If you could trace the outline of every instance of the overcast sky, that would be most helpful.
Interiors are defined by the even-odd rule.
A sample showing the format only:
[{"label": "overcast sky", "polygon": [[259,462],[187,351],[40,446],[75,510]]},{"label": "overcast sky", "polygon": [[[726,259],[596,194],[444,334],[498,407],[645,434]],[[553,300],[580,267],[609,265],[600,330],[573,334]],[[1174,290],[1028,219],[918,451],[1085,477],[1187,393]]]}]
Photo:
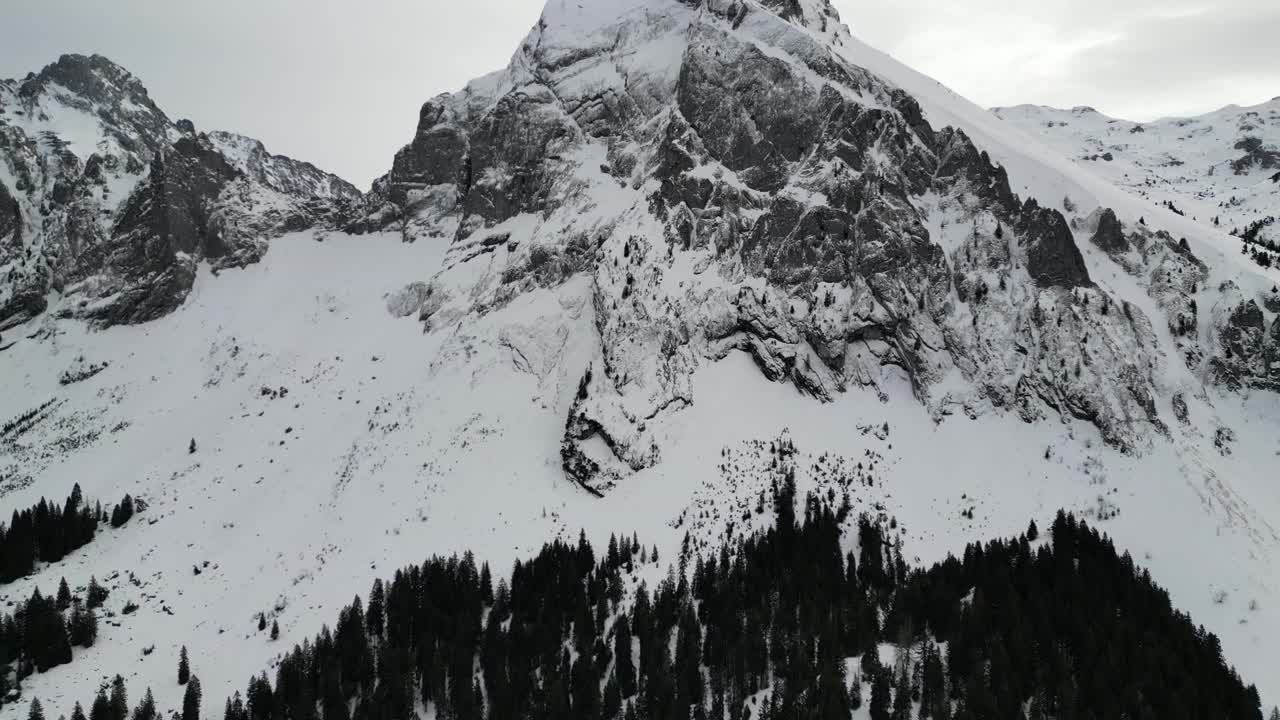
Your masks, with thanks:
[{"label": "overcast sky", "polygon": [[[199,128],[232,130],[262,139],[270,150],[310,161],[364,187],[389,167],[393,152],[411,138],[421,103],[430,96],[460,88],[470,78],[503,67],[540,12],[544,0],[223,0],[214,3],[165,0],[15,0],[3,12],[5,31],[0,47],[0,77],[20,77],[66,52],[101,53],[130,69],[145,82],[155,100],[172,118],[190,117]],[[1255,104],[1280,94],[1280,0],[833,0],[854,34],[986,106],[1028,102],[1064,106],[1087,104],[1109,114],[1136,120],[1204,112],[1230,103]]]}]

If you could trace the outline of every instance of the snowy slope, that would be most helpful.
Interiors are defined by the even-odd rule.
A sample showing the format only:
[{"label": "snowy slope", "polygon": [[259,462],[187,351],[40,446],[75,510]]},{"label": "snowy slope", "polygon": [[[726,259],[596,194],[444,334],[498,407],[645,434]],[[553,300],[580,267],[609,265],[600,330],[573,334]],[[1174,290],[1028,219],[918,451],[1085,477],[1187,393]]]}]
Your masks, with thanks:
[{"label": "snowy slope", "polygon": [[[386,237],[332,236],[322,243],[297,235],[282,239],[260,265],[216,278],[202,274],[188,307],[154,323],[91,334],[75,323],[50,323],[54,336],[10,348],[0,406],[27,409],[57,394],[67,400],[54,417],[21,441],[23,466],[38,472],[38,482],[5,494],[6,508],[21,506],[80,482],[88,498],[114,499],[129,491],[150,503],[144,513],[35,577],[3,588],[5,598],[20,598],[65,576],[74,587],[111,577],[113,625],[104,622],[98,644],[70,664],[28,679],[25,691],[56,708],[86,699],[99,681],[123,671],[135,693],[150,684],[163,708],[178,708],[182,689],[172,680],[177,647],[188,645],[209,702],[217,702],[285,647],[312,634],[375,577],[430,554],[471,549],[498,568],[533,553],[544,539],[585,527],[594,539],[633,529],[672,558],[686,529],[711,540],[736,505],[752,505],[769,473],[752,442],[788,434],[809,459],[828,452],[848,468],[875,453],[874,484],[855,497],[861,509],[881,502],[905,529],[909,554],[931,561],[974,540],[1021,531],[1031,517],[1044,526],[1060,506],[1086,517],[1119,512],[1100,524],[1171,590],[1175,603],[1222,636],[1229,659],[1266,692],[1280,620],[1274,518],[1280,503],[1269,464],[1278,451],[1272,395],[1219,408],[1240,434],[1229,458],[1217,454],[1210,436],[1160,444],[1146,457],[1127,456],[1098,443],[1089,429],[1027,424],[1008,416],[936,423],[920,405],[859,390],[821,406],[786,385],[768,383],[741,352],[703,369],[695,381],[699,402],[661,427],[666,460],[600,500],[563,477],[557,452],[562,412],[572,390],[559,367],[582,361],[569,339],[581,332],[586,290],[530,297],[466,331],[421,335],[410,320],[390,317],[382,296],[438,263],[439,249]],[[56,376],[81,355],[111,366],[95,377],[64,390]],[[70,456],[36,459],[58,438],[94,427],[108,429]],[[279,619],[283,638],[273,645],[255,626],[260,610]],[[834,478],[808,472],[802,461],[801,490]],[[142,606],[130,617],[117,614],[129,600]],[[286,397],[263,396],[263,387],[289,390]],[[537,362],[525,367],[511,361],[517,352]]]},{"label": "snowy slope", "polygon": [[[147,324],[94,331],[81,321],[43,315],[4,333],[0,403],[5,419],[55,398],[51,412],[26,435],[0,440],[4,511],[82,486],[87,497],[109,501],[128,491],[148,502],[147,511],[56,565],[0,590],[9,600],[95,575],[113,589],[99,643],[69,664],[27,680],[24,691],[60,711],[122,671],[135,697],[149,684],[164,711],[180,705],[174,673],[178,645],[188,645],[210,709],[288,646],[312,634],[375,578],[431,554],[468,550],[502,568],[554,536],[634,531],[672,558],[685,532],[712,543],[755,499],[767,474],[759,444],[787,434],[802,454],[800,490],[825,487],[861,463],[875,479],[854,500],[898,518],[909,555],[933,561],[971,541],[1015,533],[1065,507],[1095,521],[1171,592],[1174,603],[1221,637],[1227,658],[1275,704],[1280,618],[1280,488],[1275,481],[1280,395],[1215,383],[1205,364],[1218,355],[1230,308],[1264,297],[1275,277],[1238,258],[1233,239],[1134,197],[852,37],[825,3],[552,2],[508,68],[424,106],[422,124],[356,227],[387,227],[385,233],[291,234],[274,242],[259,264],[215,274],[202,264],[184,306]],[[1186,360],[1187,339],[1168,330],[1169,295],[1143,264],[1136,275],[1091,240],[1105,206],[1130,230],[1138,218],[1181,239],[1206,266],[1194,336],[1203,363]],[[743,232],[793,206],[799,217],[856,223],[858,235],[882,238],[850,250],[823,228],[810,256],[783,262],[806,235]],[[1070,224],[1060,262],[1035,263],[1054,216],[1003,196],[1004,188],[1064,213]],[[845,112],[827,126],[776,131],[810,108]],[[110,362],[108,369],[72,386],[57,383],[62,371],[83,362]],[[279,643],[255,631],[260,611],[280,620]],[[1090,280],[1065,286],[1047,274],[1064,268]],[[806,273],[842,271],[852,256],[859,270],[831,280]],[[1008,185],[977,151],[1003,166]],[[751,105],[756,87],[776,92]]]},{"label": "snowy slope", "polygon": [[[1147,124],[1112,118],[1086,107],[1063,109],[1026,105],[992,110],[998,117],[1045,142],[1107,181],[1155,204],[1170,203],[1192,218],[1237,234],[1256,222],[1280,214],[1280,98],[1252,107],[1231,106],[1197,117],[1161,119]],[[1268,226],[1259,236],[1265,240],[1280,240],[1280,227]]]}]

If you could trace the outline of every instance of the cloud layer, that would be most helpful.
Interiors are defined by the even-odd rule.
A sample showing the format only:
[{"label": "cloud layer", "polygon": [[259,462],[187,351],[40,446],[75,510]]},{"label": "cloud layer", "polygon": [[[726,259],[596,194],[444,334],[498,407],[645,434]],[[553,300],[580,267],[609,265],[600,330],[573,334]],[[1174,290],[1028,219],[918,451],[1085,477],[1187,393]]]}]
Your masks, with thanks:
[{"label": "cloud layer", "polygon": [[1257,104],[1280,94],[1280,60],[1274,40],[1280,36],[1280,4],[1272,0],[1123,0],[1039,0],[1030,3],[1005,0],[902,0],[888,4],[866,0],[833,0],[855,34],[984,105],[1006,105],[1026,102],[1059,106],[1091,105],[1106,113],[1137,120],[1205,112],[1230,104]]},{"label": "cloud layer", "polygon": [[[105,4],[76,0],[41,0],[5,10],[6,38],[0,50],[0,77],[19,77],[52,61],[62,52],[103,53],[138,74],[165,110],[190,117],[200,127],[233,130],[262,139],[271,150],[308,160],[364,186],[388,168],[394,151],[412,136],[420,104],[431,95],[460,88],[468,79],[502,67],[538,16],[544,0],[477,0],[466,3],[425,0],[352,3],[347,0],[225,0],[219,3],[186,3],[169,0],[114,0]],[[1068,106],[1086,103],[1110,114],[1138,119],[1206,111],[1229,103],[1252,104],[1280,94],[1280,63],[1273,42],[1280,34],[1280,4],[1272,0],[1163,1],[1143,0],[963,0],[832,0],[855,34],[986,106],[1028,102]]]}]

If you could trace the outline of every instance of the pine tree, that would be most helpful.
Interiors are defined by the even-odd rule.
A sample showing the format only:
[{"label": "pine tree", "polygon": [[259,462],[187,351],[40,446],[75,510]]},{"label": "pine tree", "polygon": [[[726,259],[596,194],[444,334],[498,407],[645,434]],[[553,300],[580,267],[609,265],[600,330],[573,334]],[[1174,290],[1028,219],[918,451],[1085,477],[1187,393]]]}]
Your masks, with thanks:
[{"label": "pine tree", "polygon": [[195,439],[191,438],[188,449],[188,454],[194,454],[197,449],[197,445]]},{"label": "pine tree", "polygon": [[888,671],[881,669],[876,672],[873,678],[870,703],[870,714],[871,720],[890,720],[892,715],[891,710],[891,690]]},{"label": "pine tree", "polygon": [[200,720],[200,705],[202,696],[199,678],[194,676],[186,684],[186,688],[183,698],[181,720]]},{"label": "pine tree", "polygon": [[100,607],[108,595],[108,591],[104,588],[96,581],[96,577],[92,576],[91,577],[87,593],[86,604],[89,609]]},{"label": "pine tree", "polygon": [[124,720],[128,717],[129,711],[126,688],[122,676],[116,675],[113,681],[109,705],[109,720]]},{"label": "pine tree", "polygon": [[610,675],[604,687],[602,699],[602,716],[603,720],[616,720],[621,709],[622,701],[618,681],[616,675]]},{"label": "pine tree", "polygon": [[481,597],[487,605],[492,605],[494,601],[494,593],[491,570],[488,563],[484,562],[481,568],[480,577],[480,587]]},{"label": "pine tree", "polygon": [[625,613],[620,613],[619,617],[614,626],[614,645],[615,671],[621,698],[628,698],[636,693],[636,669],[633,661],[632,640],[632,635],[629,623]]},{"label": "pine tree", "polygon": [[73,608],[69,623],[68,633],[70,643],[74,646],[78,646],[88,648],[93,646],[96,641],[98,630],[97,618],[94,610],[81,607],[77,602]]},{"label": "pine tree", "polygon": [[[384,618],[385,596],[383,581],[379,578],[374,581],[369,597],[366,615],[366,622],[368,633],[371,637],[380,638],[384,636]],[[275,630],[273,629],[273,639],[275,639]]]},{"label": "pine tree", "polygon": [[39,699],[33,699],[29,707],[28,720],[44,720],[44,715]]},{"label": "pine tree", "polygon": [[[234,693],[233,697],[227,700],[224,717],[224,720],[248,720],[249,715],[239,691]],[[339,717],[338,713],[330,714],[329,710],[326,706],[325,720],[332,720]],[[345,703],[341,707],[342,711],[341,720],[346,720],[346,707]],[[336,686],[336,682],[332,684]]]},{"label": "pine tree", "polygon": [[[893,720],[911,720],[911,682],[908,664],[904,663],[900,672],[895,693],[893,707]],[[906,648],[899,648],[899,652],[905,652]]]},{"label": "pine tree", "polygon": [[187,648],[183,645],[180,650],[177,675],[178,685],[186,685],[190,677],[190,669]]},{"label": "pine tree", "polygon": [[100,688],[91,706],[89,720],[108,720],[111,712],[109,702],[105,690]]},{"label": "pine tree", "polygon": [[1039,537],[1039,530],[1034,520],[1031,520],[1026,533],[1027,540],[1031,542],[1037,541]]},{"label": "pine tree", "polygon": [[267,625],[266,624],[265,613],[260,612],[259,616],[258,627],[258,631],[262,631],[266,629]]},{"label": "pine tree", "polygon": [[280,631],[279,630],[278,621],[273,619],[271,628],[270,639],[273,641],[278,640]]},{"label": "pine tree", "polygon": [[70,607],[72,599],[71,592],[64,576],[60,581],[56,597],[56,605],[58,610],[65,610]]},{"label": "pine tree", "polygon": [[74,705],[70,720],[87,720],[83,709],[81,703],[77,701]]},{"label": "pine tree", "polygon": [[141,703],[135,709],[131,720],[157,720],[157,711],[154,699],[150,688],[148,688]]}]

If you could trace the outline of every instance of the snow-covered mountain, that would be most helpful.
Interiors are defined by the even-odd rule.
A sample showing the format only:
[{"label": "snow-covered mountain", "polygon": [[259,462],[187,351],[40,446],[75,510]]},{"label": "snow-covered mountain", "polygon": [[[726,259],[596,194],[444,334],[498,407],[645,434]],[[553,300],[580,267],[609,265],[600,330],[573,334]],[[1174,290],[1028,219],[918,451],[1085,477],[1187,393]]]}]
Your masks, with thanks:
[{"label": "snow-covered mountain", "polygon": [[[468,550],[502,568],[551,537],[633,530],[672,558],[685,535],[709,544],[768,520],[748,512],[771,479],[761,440],[792,439],[800,490],[832,490],[855,467],[874,478],[852,498],[859,509],[894,517],[907,554],[928,561],[1068,508],[1100,525],[1222,641],[1226,656],[1274,704],[1280,613],[1277,459],[1280,373],[1280,274],[1240,255],[1238,239],[1134,195],[854,38],[825,0],[553,0],[505,69],[424,104],[417,133],[366,197],[243,139],[168,124],[132,83],[83,142],[118,160],[105,189],[82,180],[70,205],[54,190],[70,151],[85,117],[75,88],[24,92],[61,105],[0,129],[28,141],[4,146],[5,185],[19,208],[10,297],[26,297],[0,339],[0,406],[7,417],[36,413],[0,439],[0,489],[8,508],[67,493],[74,482],[103,502],[130,491],[148,506],[134,521],[0,592],[11,599],[94,576],[112,586],[100,643],[23,687],[62,709],[117,671],[176,709],[182,691],[170,679],[179,644],[191,648],[208,698],[221,699],[290,644],[312,635],[373,578],[429,554]],[[153,269],[130,261],[187,216],[195,229]],[[280,622],[282,644],[256,632],[260,612]],[[293,223],[336,228],[259,242]],[[65,372],[87,365],[106,368],[64,385]],[[19,186],[14,166],[42,169]],[[166,221],[130,223],[149,211]]]},{"label": "snow-covered mountain", "polygon": [[152,100],[139,80],[102,56],[67,55],[25,80],[0,80],[0,265],[0,328],[13,327],[47,310],[52,294],[58,315],[90,319],[100,326],[151,320],[180,306],[192,286],[198,264],[206,259],[215,268],[240,266],[260,259],[269,237],[319,224],[360,194],[353,186],[310,165],[267,153],[259,142],[227,133],[199,134],[189,121],[172,122]]},{"label": "snow-covered mountain", "polygon": [[[1250,232],[1260,243],[1280,243],[1280,146],[1280,97],[1252,107],[1231,106],[1198,117],[1168,118],[1146,123],[1111,118],[1085,106],[1068,110],[1028,105],[993,109],[994,114],[1042,140],[1114,184],[1156,204],[1170,204],[1180,212],[1238,236]],[[1279,249],[1273,245],[1270,254],[1274,255]]]}]

